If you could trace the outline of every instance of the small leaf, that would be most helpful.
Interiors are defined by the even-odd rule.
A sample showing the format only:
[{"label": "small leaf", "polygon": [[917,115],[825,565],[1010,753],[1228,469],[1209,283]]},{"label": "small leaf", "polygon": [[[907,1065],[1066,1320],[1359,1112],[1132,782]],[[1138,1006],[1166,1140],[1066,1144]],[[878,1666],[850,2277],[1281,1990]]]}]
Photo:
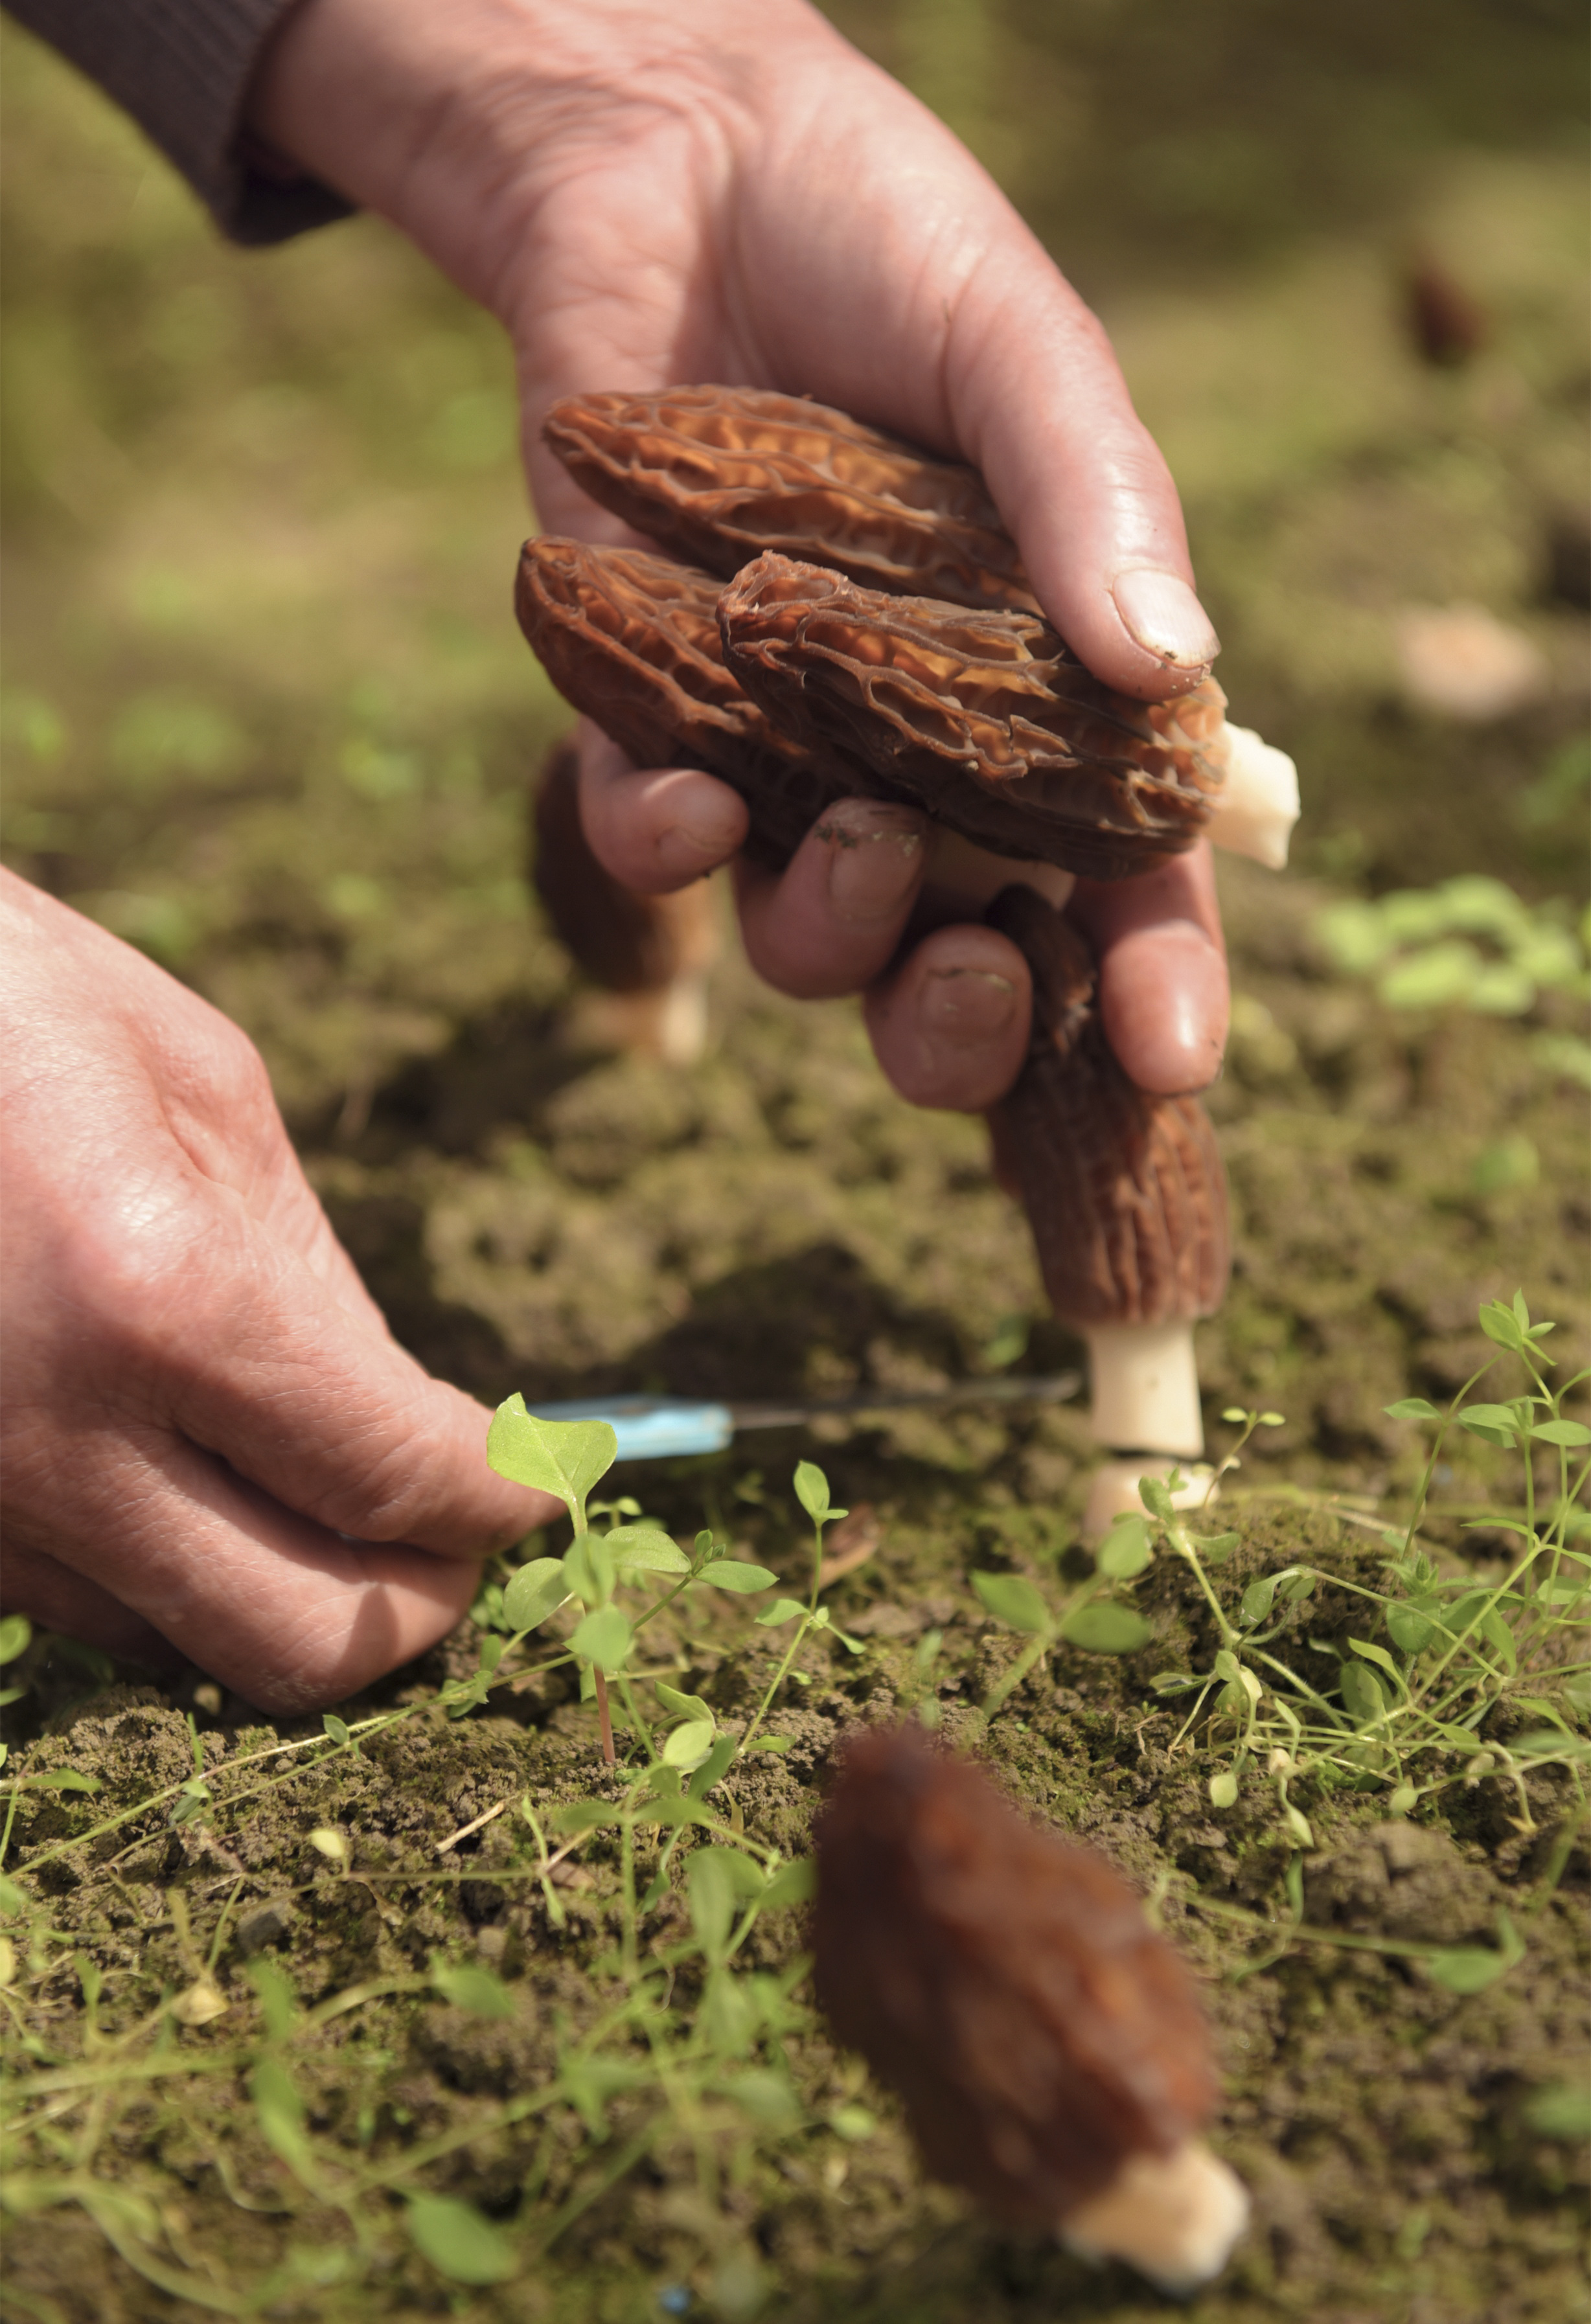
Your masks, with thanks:
[{"label": "small leaf", "polygon": [[589,1532],[578,1535],[561,1562],[565,1591],[578,1597],[588,1609],[605,1606],[611,1595],[616,1578],[616,1565],[607,1547],[606,1536]]},{"label": "small leaf", "polygon": [[808,1609],[802,1602],[788,1597],[782,1597],[754,1618],[757,1627],[779,1627],[806,1615]]},{"label": "small leaf", "polygon": [[1491,1302],[1482,1305],[1478,1312],[1478,1320],[1482,1330],[1494,1343],[1516,1352],[1523,1346],[1523,1332],[1517,1315],[1501,1302]]},{"label": "small leaf", "polygon": [[26,1650],[32,1640],[32,1629],[28,1617],[23,1614],[12,1614],[0,1620],[0,1666],[13,1661]]},{"label": "small leaf", "polygon": [[796,1496],[801,1506],[815,1522],[823,1523],[831,1515],[839,1516],[842,1512],[831,1511],[828,1482],[824,1471],[812,1462],[801,1461],[794,1471],[793,1483]]},{"label": "small leaf", "polygon": [[622,1811],[618,1806],[593,1801],[578,1801],[553,1807],[548,1812],[547,1821],[551,1829],[564,1835],[578,1834],[621,1821]]},{"label": "small leaf", "polygon": [[791,2133],[798,2125],[800,2117],[800,2106],[786,2075],[772,2068],[749,2067],[717,2085],[722,2095],[739,2106],[762,2129],[775,2135]]},{"label": "small leaf", "polygon": [[781,1757],[793,1748],[793,1738],[770,1735],[763,1735],[757,1738],[746,1748],[754,1751],[766,1751]]},{"label": "small leaf", "polygon": [[611,1529],[602,1539],[619,1570],[680,1574],[689,1572],[691,1561],[668,1535],[657,1527],[640,1526],[623,1526]]},{"label": "small leaf", "polygon": [[1531,1758],[1558,1757],[1574,1761],[1591,1756],[1591,1741],[1569,1735],[1560,1729],[1553,1728],[1531,1731],[1510,1738],[1506,1748],[1513,1756]]},{"label": "small leaf", "polygon": [[1147,1568],[1154,1555],[1146,1522],[1142,1517],[1129,1516],[1116,1521],[1100,1545],[1096,1560],[1097,1570],[1107,1578],[1118,1581],[1133,1579]]},{"label": "small leaf", "polygon": [[811,1858],[798,1858],[782,1864],[771,1877],[762,1896],[762,1907],[766,1910],[786,1909],[808,1902],[816,1893],[816,1865]]},{"label": "small leaf", "polygon": [[1281,1576],[1273,1575],[1256,1581],[1243,1591],[1240,1608],[1240,1620],[1244,1627],[1253,1628],[1263,1621],[1271,1613]]},{"label": "small leaf", "polygon": [[265,1958],[256,1958],[248,1963],[246,1973],[259,2000],[268,2039],[274,2043],[286,2040],[292,2031],[298,2015],[292,1980],[276,1962]]},{"label": "small leaf", "polygon": [[652,1682],[657,1697],[665,1709],[678,1716],[690,1720],[713,1721],[713,1714],[708,1705],[701,1697],[679,1692],[660,1679]]},{"label": "small leaf", "polygon": [[1234,1806],[1238,1795],[1238,1777],[1229,1769],[1222,1769],[1210,1776],[1207,1787],[1209,1799],[1215,1807],[1223,1809]]},{"label": "small leaf", "polygon": [[327,1712],[322,1715],[323,1729],[328,1738],[338,1747],[347,1746],[351,1740],[350,1731],[347,1724],[341,1718],[331,1712]]},{"label": "small leaf", "polygon": [[306,1834],[310,1844],[324,1856],[340,1863],[347,1863],[349,1854],[348,1843],[343,1833],[330,1827],[318,1827]]},{"label": "small leaf", "polygon": [[1454,1947],[1425,1958],[1422,1966],[1432,1981],[1460,1996],[1480,1992],[1501,1978],[1512,1965],[1503,1953],[1487,1947]]},{"label": "small leaf", "polygon": [[1060,1635],[1068,1643],[1087,1652],[1112,1655],[1126,1655],[1136,1651],[1149,1641],[1153,1634],[1150,1623],[1130,1608],[1107,1602],[1095,1601],[1080,1607],[1062,1623]]},{"label": "small leaf", "polygon": [[1525,2122],[1537,2135],[1577,2144],[1591,2142],[1591,2080],[1576,2083],[1562,2082],[1540,2088],[1531,2093],[1522,2110]]},{"label": "small leaf", "polygon": [[1216,1654],[1214,1664],[1215,1676],[1228,1682],[1235,1682],[1240,1676],[1241,1665],[1236,1655],[1229,1648],[1222,1648]]},{"label": "small leaf", "polygon": [[450,1964],[436,1960],[430,1969],[432,1985],[451,2004],[481,2019],[502,2020],[514,2016],[514,2003],[507,1988],[494,1973],[483,1966],[468,1963]]},{"label": "small leaf", "polygon": [[1176,1672],[1164,1672],[1157,1674],[1149,1681],[1150,1686],[1155,1692],[1167,1694],[1189,1691],[1198,1687],[1203,1682],[1189,1674]]},{"label": "small leaf", "polygon": [[504,1618],[512,1631],[526,1633],[538,1628],[569,1598],[562,1560],[549,1557],[532,1560],[518,1569],[504,1586],[502,1602]]},{"label": "small leaf", "polygon": [[1248,1413],[1242,1408],[1234,1406],[1223,1410],[1220,1416],[1224,1423],[1240,1425],[1246,1424],[1249,1418]]},{"label": "small leaf", "polygon": [[735,1737],[720,1734],[708,1759],[688,1778],[687,1794],[691,1800],[699,1802],[721,1780],[736,1756],[738,1746]]},{"label": "small leaf", "polygon": [[1389,1635],[1399,1650],[1407,1655],[1417,1655],[1424,1650],[1434,1634],[1435,1623],[1415,1603],[1392,1602],[1385,1609],[1385,1624]]},{"label": "small leaf", "polygon": [[608,1605],[585,1616],[573,1633],[569,1642],[572,1650],[611,1676],[622,1668],[634,1645],[634,1626],[619,1608]]},{"label": "small leaf", "polygon": [[1385,1717],[1386,1701],[1375,1674],[1359,1665],[1345,1663],[1340,1673],[1340,1690],[1345,1708],[1355,1726],[1364,1727],[1376,1723]]},{"label": "small leaf", "polygon": [[1313,1851],[1315,1841],[1310,1824],[1303,1813],[1289,1802],[1283,1805],[1283,1821],[1290,1836],[1298,1846]]},{"label": "small leaf", "polygon": [[267,2057],[257,2062],[250,2078],[250,2089],[260,2130],[267,2144],[305,2185],[313,2188],[317,2181],[314,2155],[304,2129],[304,2107],[288,2068],[278,2058]]},{"label": "small leaf", "polygon": [[1314,1591],[1316,1577],[1311,1573],[1298,1573],[1282,1584],[1281,1594],[1289,1603],[1299,1603],[1307,1600]]},{"label": "small leaf", "polygon": [[1392,1680],[1395,1687],[1401,1691],[1401,1676],[1392,1658],[1383,1648],[1373,1643],[1350,1637],[1348,1644],[1352,1651],[1386,1672]]},{"label": "small leaf", "polygon": [[1041,1596],[1032,1583],[1022,1576],[976,1572],[971,1576],[975,1591],[986,1610],[996,1619],[1019,1631],[1032,1634],[1048,1631],[1053,1627],[1050,1615]]},{"label": "small leaf", "polygon": [[751,1594],[773,1586],[779,1576],[767,1569],[726,1556],[705,1567],[698,1579],[712,1586],[739,1594]]},{"label": "small leaf", "polygon": [[1459,1425],[1469,1433],[1480,1437],[1485,1442],[1506,1448],[1512,1448],[1517,1442],[1517,1416],[1509,1407],[1496,1405],[1478,1405],[1463,1409],[1457,1416]]},{"label": "small leaf", "polygon": [[735,1850],[709,1846],[692,1854],[687,1867],[687,1886],[692,1926],[708,1961],[717,1965],[724,1958],[739,1902],[745,1893],[745,1874],[739,1868],[749,1862]]},{"label": "small leaf", "polygon": [[665,1765],[685,1773],[692,1772],[706,1760],[712,1749],[716,1735],[716,1724],[710,1716],[704,1720],[688,1720],[674,1728],[665,1741],[662,1756]]},{"label": "small leaf", "polygon": [[27,1893],[10,1878],[0,1877],[0,1916],[10,1918],[20,1916],[28,1909],[30,1902]]},{"label": "small leaf", "polygon": [[488,1431],[487,1462],[500,1475],[561,1499],[578,1525],[585,1497],[616,1458],[617,1438],[612,1425],[603,1421],[555,1422],[542,1419],[527,1412],[523,1396],[516,1393],[497,1408]]},{"label": "small leaf", "polygon": [[1205,1563],[1211,1566],[1217,1566],[1226,1562],[1241,1537],[1235,1531],[1230,1531],[1213,1536],[1190,1536],[1199,1552]]},{"label": "small leaf", "polygon": [[1577,1422],[1562,1419],[1553,1419],[1532,1426],[1530,1434],[1538,1441],[1569,1447],[1577,1447],[1591,1444],[1591,1429]]},{"label": "small leaf", "polygon": [[517,2272],[517,2256],[513,2243],[473,2206],[455,2198],[415,2194],[407,2200],[407,2227],[418,2250],[447,2280],[468,2286],[485,2286],[506,2281]]},{"label": "small leaf", "polygon": [[838,2136],[848,2143],[856,2143],[872,2136],[877,2126],[875,2116],[865,2107],[853,2103],[837,2107],[828,2117],[828,2126]]},{"label": "small leaf", "polygon": [[1163,1522],[1171,1522],[1176,1514],[1170,1491],[1165,1481],[1158,1478],[1144,1476],[1138,1480],[1139,1498],[1147,1508]]},{"label": "small leaf", "polygon": [[1415,1807],[1419,1796],[1416,1788],[1411,1784],[1401,1784],[1392,1790],[1388,1803],[1390,1812],[1393,1817],[1405,1817]]},{"label": "small leaf", "polygon": [[1384,1416],[1397,1419],[1415,1419],[1439,1422],[1441,1416],[1438,1409],[1426,1399],[1419,1397],[1406,1397],[1383,1408]]},{"label": "small leaf", "polygon": [[23,1778],[28,1787],[61,1792],[89,1794],[97,1793],[102,1787],[101,1778],[71,1769],[49,1769]]}]

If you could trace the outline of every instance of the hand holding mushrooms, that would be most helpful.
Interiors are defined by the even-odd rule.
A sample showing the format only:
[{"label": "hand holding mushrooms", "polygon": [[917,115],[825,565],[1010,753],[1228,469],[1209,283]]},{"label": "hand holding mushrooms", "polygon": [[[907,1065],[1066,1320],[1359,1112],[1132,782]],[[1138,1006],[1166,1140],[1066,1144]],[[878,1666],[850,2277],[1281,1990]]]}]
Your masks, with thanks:
[{"label": "hand holding mushrooms", "polygon": [[[526,459],[541,529],[592,544],[624,541],[635,512],[595,505],[592,469],[571,470],[541,435],[546,413],[563,396],[616,386],[642,395],[680,383],[724,381],[809,396],[982,475],[985,517],[1013,534],[1030,594],[1089,673],[1127,697],[1170,700],[1202,682],[1218,643],[1196,598],[1175,488],[1131,403],[1101,327],[996,188],[943,125],[800,0],[657,8],[650,0],[464,0],[443,10],[403,0],[304,0],[273,46],[256,87],[252,127],[282,154],[402,227],[505,324],[518,355]],[[754,966],[780,988],[803,997],[872,987],[869,1022],[885,1073],[913,1101],[976,1109],[1010,1087],[1027,1048],[1029,973],[1021,954],[939,881],[920,809],[852,798],[808,834],[782,870],[745,862],[737,873],[743,935]],[[1087,887],[1076,906],[1099,954],[1102,1019],[1132,1079],[1155,1092],[1203,1087],[1217,1070],[1226,1033],[1226,979],[1209,866],[1196,849],[1133,899]],[[581,817],[597,857],[625,885],[654,894],[688,885],[741,849],[747,810],[714,769],[634,756],[588,732],[582,748]]]},{"label": "hand holding mushrooms", "polygon": [[[625,543],[633,523],[541,437],[552,405],[596,385],[650,395],[680,382],[726,380],[834,405],[929,459],[972,474],[948,564],[938,516],[930,597],[953,568],[1022,576],[1006,613],[1049,631],[1151,757],[1199,718],[1216,639],[1195,596],[1177,497],[1094,319],[1003,197],[945,128],[799,0],[664,6],[640,0],[299,0],[266,51],[245,111],[248,134],[277,159],[389,217],[504,324],[519,361],[527,461],[541,525],[580,548]],[[470,1562],[539,1514],[477,1469],[466,1441],[486,1416],[426,1379],[389,1341],[296,1168],[253,1051],[190,993],[99,930],[14,883],[5,973],[14,1034],[9,1200],[28,1228],[9,1237],[7,1602],[120,1652],[184,1655],[267,1708],[334,1701],[444,1633],[469,1597]],[[773,850],[756,842],[748,798],[706,754],[659,755],[636,732],[583,742],[579,819],[608,874],[658,896],[736,856],[743,933],[754,964],[792,994],[864,991],[875,1048],[898,1090],[924,1104],[989,1108],[1007,1093],[1029,1055],[1032,973],[1021,944],[983,915],[1000,886],[987,850],[855,753],[845,782],[790,816]],[[1132,1084],[1164,1095],[1203,1086],[1217,1069],[1226,1021],[1225,972],[1207,852],[1200,842],[1126,882],[1078,877],[1067,915],[1094,951],[1098,1023]]]}]

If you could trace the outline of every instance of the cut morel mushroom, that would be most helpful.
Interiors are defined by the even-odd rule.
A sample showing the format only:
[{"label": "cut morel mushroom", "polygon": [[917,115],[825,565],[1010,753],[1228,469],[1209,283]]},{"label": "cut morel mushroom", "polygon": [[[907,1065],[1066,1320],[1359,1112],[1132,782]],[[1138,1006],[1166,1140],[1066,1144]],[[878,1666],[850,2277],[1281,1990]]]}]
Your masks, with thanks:
[{"label": "cut morel mushroom", "polygon": [[752,812],[748,850],[774,864],[786,862],[826,807],[847,793],[874,788],[864,772],[814,755],[774,729],[724,666],[717,617],[719,584],[710,576],[648,552],[596,546],[546,535],[525,543],[521,556],[514,602],[523,632],[559,690],[643,766],[689,765],[720,777],[742,794]]},{"label": "cut morel mushroom", "polygon": [[985,918],[1022,949],[1033,976],[1033,1036],[1028,1061],[1013,1089],[989,1115],[1001,1173],[1016,1185],[1029,1216],[1045,1286],[1058,1317],[1087,1338],[1091,1358],[1094,1434],[1102,1443],[1122,1450],[1197,1455],[1204,1446],[1192,1333],[1194,1319],[1215,1313],[1224,1294],[1230,1260],[1226,1181],[1212,1125],[1198,1098],[1151,1096],[1130,1082],[1108,1045],[1097,1004],[1096,963],[1079,932],[1026,886],[1013,886],[998,896]]},{"label": "cut morel mushroom", "polygon": [[698,385],[645,394],[595,393],[568,397],[553,407],[543,427],[544,440],[591,497],[679,556],[727,579],[766,549],[819,562],[876,587],[979,606],[1039,610],[1018,552],[978,472],[968,466],[939,460],[828,406],[766,391]]},{"label": "cut morel mushroom", "polygon": [[719,949],[719,926],[709,883],[705,879],[669,895],[646,896],[624,888],[606,871],[589,847],[579,816],[578,750],[572,735],[557,744],[545,763],[534,791],[532,881],[552,927],[588,981],[625,1005],[610,1028],[623,1046],[677,1065],[695,1064],[705,1049],[708,1026],[708,975]]},{"label": "cut morel mushroom", "polygon": [[1028,1823],[977,1768],[937,1751],[916,1727],[867,1732],[850,1743],[816,1828],[815,1970],[819,1997],[835,2032],[899,2095],[930,2172],[967,2190],[1008,2226],[1052,2230],[1086,2255],[1123,2257],[1167,2291],[1188,2291],[1219,2273],[1248,2217],[1244,2189],[1198,2138],[1219,2096],[1208,2029],[1190,1974],[1167,1941],[1150,1927],[1136,1897],[1104,1858]]},{"label": "cut morel mushroom", "polygon": [[837,752],[995,853],[1059,863],[1091,879],[1130,877],[1190,846],[1208,824],[1224,774],[1224,695],[1212,678],[1174,703],[1145,704],[1100,684],[1038,614],[1005,610],[985,611],[866,589],[826,568],[768,553],[745,567],[719,600],[719,619],[727,666],[775,725],[816,753]]}]

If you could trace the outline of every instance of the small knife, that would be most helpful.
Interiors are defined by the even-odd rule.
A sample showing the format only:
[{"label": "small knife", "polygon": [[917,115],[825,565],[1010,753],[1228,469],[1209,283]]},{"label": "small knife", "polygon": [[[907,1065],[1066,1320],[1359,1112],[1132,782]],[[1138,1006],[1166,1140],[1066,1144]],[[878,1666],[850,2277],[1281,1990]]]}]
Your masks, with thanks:
[{"label": "small knife", "polygon": [[600,1420],[611,1425],[618,1440],[615,1459],[619,1462],[712,1452],[723,1450],[741,1432],[804,1425],[816,1418],[908,1410],[933,1411],[965,1406],[1065,1402],[1077,1394],[1082,1384],[1081,1375],[1075,1371],[1047,1378],[996,1378],[932,1391],[864,1390],[838,1399],[745,1403],[708,1402],[660,1396],[631,1395],[536,1404],[528,1407],[538,1417],[554,1421]]}]

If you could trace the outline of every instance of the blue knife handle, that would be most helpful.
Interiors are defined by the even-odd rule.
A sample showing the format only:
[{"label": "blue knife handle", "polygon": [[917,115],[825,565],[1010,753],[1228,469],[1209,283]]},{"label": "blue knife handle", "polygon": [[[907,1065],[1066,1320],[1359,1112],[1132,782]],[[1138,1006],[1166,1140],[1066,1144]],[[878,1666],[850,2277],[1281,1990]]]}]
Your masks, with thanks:
[{"label": "blue knife handle", "polygon": [[735,1427],[730,1408],[724,1404],[635,1395],[544,1403],[530,1407],[537,1416],[553,1421],[603,1420],[614,1427],[617,1440],[617,1462],[720,1452],[730,1443]]}]

